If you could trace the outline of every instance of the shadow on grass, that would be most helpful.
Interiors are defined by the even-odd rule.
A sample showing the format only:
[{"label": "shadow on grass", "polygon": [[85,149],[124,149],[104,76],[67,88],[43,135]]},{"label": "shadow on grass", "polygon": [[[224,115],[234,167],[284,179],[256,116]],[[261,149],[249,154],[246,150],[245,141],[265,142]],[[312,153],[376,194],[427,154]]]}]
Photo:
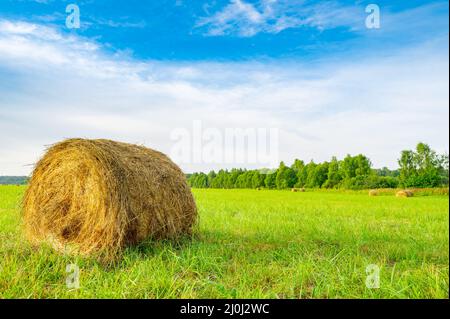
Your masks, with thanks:
[{"label": "shadow on grass", "polygon": [[149,259],[162,254],[177,254],[183,250],[189,248],[194,244],[199,243],[201,240],[199,234],[194,234],[190,236],[185,236],[175,239],[154,239],[150,238],[136,245],[124,248],[121,254],[113,261],[105,263],[100,261],[100,263],[103,267],[108,268],[122,269],[128,267],[134,263]]},{"label": "shadow on grass", "polygon": [[184,236],[177,239],[169,240],[154,239],[150,238],[134,246],[127,247],[112,259],[103,259],[99,256],[84,256],[60,253],[45,244],[35,248],[25,242],[19,243],[8,249],[3,249],[3,253],[10,255],[16,255],[16,259],[21,260],[20,263],[27,263],[27,260],[34,259],[47,264],[74,263],[83,267],[98,267],[106,271],[120,271],[131,267],[136,264],[156,257],[169,260],[173,258],[183,258],[187,255],[200,253],[207,255],[211,258],[220,258],[231,259],[239,255],[239,258],[251,258],[262,254],[267,258],[278,259],[278,255],[283,251],[288,255],[305,254],[304,249],[309,248],[309,252],[319,249],[323,250],[325,243],[310,243],[305,248],[303,240],[298,238],[294,241],[289,238],[281,240],[272,237],[268,237],[266,233],[240,234],[217,229],[197,231],[191,236]]}]

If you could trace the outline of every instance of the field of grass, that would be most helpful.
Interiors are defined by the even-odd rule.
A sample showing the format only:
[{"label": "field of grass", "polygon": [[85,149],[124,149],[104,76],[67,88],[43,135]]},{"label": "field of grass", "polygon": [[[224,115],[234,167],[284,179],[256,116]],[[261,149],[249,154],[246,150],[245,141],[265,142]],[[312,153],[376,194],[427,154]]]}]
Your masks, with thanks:
[{"label": "field of grass", "polygon": [[[147,242],[126,251],[119,264],[113,267],[105,267],[93,260],[59,255],[46,248],[32,249],[21,239],[19,203],[25,186],[0,186],[0,298],[412,298],[449,298],[449,196],[429,196],[406,198],[390,196],[370,197],[360,192],[306,192],[239,190],[194,190],[200,216],[200,226],[193,239],[180,242]],[[80,289],[69,289],[66,285],[66,266],[73,263],[80,267]],[[370,265],[378,265],[381,284],[378,289],[366,288],[366,267]]]}]

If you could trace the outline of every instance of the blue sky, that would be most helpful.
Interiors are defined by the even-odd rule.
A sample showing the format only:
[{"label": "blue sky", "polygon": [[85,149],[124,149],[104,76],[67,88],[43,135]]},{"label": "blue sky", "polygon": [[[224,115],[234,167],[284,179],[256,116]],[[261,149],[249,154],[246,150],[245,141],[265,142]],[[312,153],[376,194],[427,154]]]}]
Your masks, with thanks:
[{"label": "blue sky", "polygon": [[[103,137],[144,144],[171,154],[171,133],[178,128],[190,129],[196,120],[216,129],[275,127],[280,130],[279,159],[289,162],[296,157],[321,161],[348,153],[366,153],[376,166],[395,167],[399,150],[413,147],[420,139],[441,152],[448,152],[448,15],[448,1],[301,1],[263,0],[189,1],[35,0],[1,0],[0,5],[0,128],[8,133],[0,137],[0,175],[28,174],[45,146],[67,137]],[[68,29],[65,24],[67,4],[79,5],[81,25],[79,29]],[[373,3],[380,7],[380,29],[366,29],[366,6]],[[187,171],[236,166],[236,163],[178,163]]]},{"label": "blue sky", "polygon": [[[448,27],[448,1],[376,1],[383,14],[383,27],[375,32],[369,32],[365,27],[365,7],[375,1],[307,1],[301,0],[281,1],[197,1],[175,0],[152,1],[132,0],[122,1],[100,0],[68,1],[48,0],[3,0],[0,5],[1,16],[6,19],[23,20],[55,27],[63,31],[66,17],[65,8],[67,4],[74,3],[80,7],[81,19],[81,28],[76,31],[77,35],[91,38],[105,45],[111,50],[125,50],[133,53],[134,58],[173,60],[235,60],[261,58],[286,58],[290,59],[305,58],[313,59],[340,54],[367,52],[372,48],[394,49],[402,46],[416,44],[431,38],[446,35]],[[258,15],[253,23],[249,16],[253,9]]]}]

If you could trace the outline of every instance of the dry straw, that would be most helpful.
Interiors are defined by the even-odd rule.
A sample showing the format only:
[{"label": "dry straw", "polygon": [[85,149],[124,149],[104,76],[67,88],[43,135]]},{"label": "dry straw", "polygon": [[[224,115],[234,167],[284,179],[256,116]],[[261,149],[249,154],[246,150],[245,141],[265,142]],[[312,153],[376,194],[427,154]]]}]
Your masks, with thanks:
[{"label": "dry straw", "polygon": [[376,190],[370,190],[369,192],[369,196],[378,196],[379,194],[380,193]]},{"label": "dry straw", "polygon": [[413,192],[409,190],[401,190],[396,193],[396,197],[411,197],[413,196]]},{"label": "dry straw", "polygon": [[157,151],[141,146],[106,140],[69,139],[52,146],[36,165],[23,200],[23,216],[25,235],[34,244],[49,243],[58,250],[73,252],[85,255],[99,254],[106,257],[117,256],[127,246],[136,244],[146,239],[172,239],[191,234],[197,219],[197,209],[190,189],[183,173],[167,156]]}]

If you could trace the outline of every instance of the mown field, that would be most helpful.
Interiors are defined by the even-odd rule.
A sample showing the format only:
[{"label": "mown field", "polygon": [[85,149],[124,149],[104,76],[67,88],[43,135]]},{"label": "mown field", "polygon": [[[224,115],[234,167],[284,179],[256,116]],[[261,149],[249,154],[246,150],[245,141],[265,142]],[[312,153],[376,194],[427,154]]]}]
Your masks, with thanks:
[{"label": "mown field", "polygon": [[[424,196],[409,198],[397,198],[393,196],[370,197],[361,192],[299,192],[258,190],[194,190],[200,214],[200,225],[193,239],[180,242],[148,242],[127,250],[119,263],[113,267],[106,267],[93,260],[58,255],[47,248],[34,249],[21,239],[19,203],[25,186],[0,186],[0,298],[412,298],[449,298],[449,196]],[[66,285],[66,265],[73,263],[80,267],[80,289],[69,289]],[[366,288],[366,268],[369,264],[379,267],[380,288]]]}]

